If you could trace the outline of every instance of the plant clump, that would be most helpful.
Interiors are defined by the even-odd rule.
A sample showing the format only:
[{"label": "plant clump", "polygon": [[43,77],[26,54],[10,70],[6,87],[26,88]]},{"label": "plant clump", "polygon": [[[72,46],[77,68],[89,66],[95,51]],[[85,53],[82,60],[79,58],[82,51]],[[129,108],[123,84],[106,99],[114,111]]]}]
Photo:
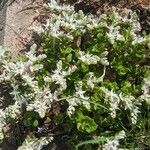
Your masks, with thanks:
[{"label": "plant clump", "polygon": [[0,83],[4,86],[9,84],[10,94],[15,103],[5,108],[0,110],[0,140],[2,141],[8,137],[3,129],[6,125],[20,123],[24,128],[26,138],[18,150],[25,150],[31,148],[37,150],[50,143],[55,136],[55,130],[52,130],[52,125],[54,128],[61,127],[66,133],[69,138],[66,142],[69,149],[95,149],[114,150],[119,149],[142,148],[146,145],[150,148],[149,127],[150,82],[149,58],[150,56],[150,36],[143,33],[141,36],[141,30],[137,15],[130,10],[125,16],[121,16],[114,7],[112,11],[95,18],[93,15],[85,15],[82,11],[76,12],[72,6],[66,5],[60,5],[54,0],[43,6],[51,14],[46,24],[32,28],[33,31],[39,34],[42,39],[42,47],[43,51],[40,54],[36,49],[36,44],[33,44],[29,51],[22,53],[15,58],[11,57],[9,52],[0,47]]}]

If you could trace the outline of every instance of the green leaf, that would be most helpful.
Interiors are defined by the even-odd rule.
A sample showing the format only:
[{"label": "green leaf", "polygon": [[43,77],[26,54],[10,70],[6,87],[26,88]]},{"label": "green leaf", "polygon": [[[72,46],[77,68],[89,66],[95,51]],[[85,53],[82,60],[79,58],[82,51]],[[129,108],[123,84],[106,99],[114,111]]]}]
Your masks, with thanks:
[{"label": "green leaf", "polygon": [[63,121],[63,114],[59,113],[58,114],[57,113],[55,117],[54,115],[54,119],[53,119],[55,124],[57,125],[62,123]]},{"label": "green leaf", "polygon": [[34,128],[35,127],[38,127],[39,123],[38,120],[35,120],[33,123]]},{"label": "green leaf", "polygon": [[65,49],[65,53],[68,54],[72,52],[74,50],[70,47],[68,47]]},{"label": "green leaf", "polygon": [[76,114],[75,118],[77,122],[80,122],[84,116],[83,115],[82,111],[81,110],[77,110],[76,113]]},{"label": "green leaf", "polygon": [[69,54],[74,50],[70,47],[66,47],[68,48],[62,48],[61,50],[62,54]]},{"label": "green leaf", "polygon": [[37,127],[39,123],[38,121],[39,117],[39,114],[37,112],[31,111],[29,111],[25,113],[23,117],[23,124],[27,127]]},{"label": "green leaf", "polygon": [[70,53],[66,58],[67,63],[68,62],[71,62],[72,60],[72,54]]},{"label": "green leaf", "polygon": [[95,139],[89,140],[82,142],[77,145],[76,146],[76,150],[78,150],[78,148],[84,145],[91,144],[96,144],[103,143],[108,139],[104,137],[95,137]]},{"label": "green leaf", "polygon": [[83,116],[83,117],[80,122],[77,123],[77,129],[80,131],[89,133],[95,131],[97,129],[97,125],[93,119],[87,116]]},{"label": "green leaf", "polygon": [[132,88],[131,83],[127,81],[125,81],[122,85],[122,91],[123,93],[127,93],[127,94],[131,92]]},{"label": "green leaf", "polygon": [[121,65],[120,64],[117,68],[119,75],[125,75],[128,71],[128,69]]},{"label": "green leaf", "polygon": [[89,66],[83,63],[81,63],[81,67],[83,72],[87,72],[89,70]]}]

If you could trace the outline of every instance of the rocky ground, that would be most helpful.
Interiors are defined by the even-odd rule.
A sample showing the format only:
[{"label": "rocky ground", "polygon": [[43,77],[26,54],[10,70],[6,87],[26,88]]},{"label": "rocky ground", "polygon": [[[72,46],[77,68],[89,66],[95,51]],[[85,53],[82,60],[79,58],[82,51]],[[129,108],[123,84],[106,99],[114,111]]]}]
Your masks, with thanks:
[{"label": "rocky ground", "polygon": [[28,29],[32,24],[33,23],[33,19],[37,14],[34,7],[35,7],[38,1],[32,0],[0,0],[0,44],[4,46],[5,48],[17,51],[23,48],[27,40],[30,35],[30,33]]},{"label": "rocky ground", "polygon": [[7,8],[6,4],[4,4],[1,0],[0,3],[0,45],[3,45],[4,37],[5,24],[6,16],[6,8]]}]

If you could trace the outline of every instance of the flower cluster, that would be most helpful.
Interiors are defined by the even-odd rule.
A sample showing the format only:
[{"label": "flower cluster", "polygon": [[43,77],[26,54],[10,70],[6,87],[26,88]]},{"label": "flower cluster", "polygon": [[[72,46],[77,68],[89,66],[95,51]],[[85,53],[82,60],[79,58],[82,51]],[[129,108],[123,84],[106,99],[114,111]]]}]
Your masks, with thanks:
[{"label": "flower cluster", "polygon": [[73,96],[72,97],[67,99],[67,100],[69,104],[68,111],[68,115],[70,116],[74,113],[75,109],[75,106],[79,106],[77,105],[82,104],[88,109],[90,109],[89,97],[84,96],[84,95],[86,92],[87,91],[83,91],[82,86],[82,82],[79,82],[75,89],[76,89],[76,90]]},{"label": "flower cluster", "polygon": [[130,110],[132,123],[135,124],[137,123],[138,115],[139,112],[140,114],[139,107],[141,105],[141,101],[137,99],[134,98],[136,97],[128,95],[124,97],[120,94],[120,99],[121,97],[122,102],[124,102],[125,108],[125,110],[128,109]]},{"label": "flower cluster", "polygon": [[114,119],[116,116],[116,110],[120,108],[119,107],[120,99],[118,95],[112,91],[110,91],[104,87],[101,87],[101,89],[105,94],[105,99],[106,103],[110,104],[110,107],[111,115]]},{"label": "flower cluster", "polygon": [[143,82],[142,88],[143,94],[141,96],[141,100],[146,100],[147,103],[150,104],[150,76],[146,77],[148,78],[144,78],[144,84]]},{"label": "flower cluster", "polygon": [[125,138],[125,132],[124,131],[120,131],[118,134],[117,133],[113,139],[107,139],[106,145],[105,143],[103,146],[103,150],[118,150],[119,143],[119,139],[120,140]]},{"label": "flower cluster", "polygon": [[19,117],[20,117],[21,113],[21,107],[16,101],[14,105],[10,105],[10,106],[3,110],[4,109],[0,109],[0,140],[2,140],[5,136],[3,130],[4,128],[7,124],[7,122],[11,122],[12,120],[16,120],[16,122]]},{"label": "flower cluster", "polygon": [[27,137],[23,143],[18,149],[19,150],[41,150],[43,147],[44,146],[48,145],[53,139],[53,137],[44,137],[38,138],[40,139],[34,138],[34,139],[30,137]]},{"label": "flower cluster", "polygon": [[98,64],[96,63],[101,62],[102,65],[109,65],[109,63],[106,56],[107,56],[108,52],[106,51],[101,54],[101,57],[96,56],[98,55],[94,55],[87,53],[87,54],[83,51],[79,51],[79,55],[78,59],[85,63],[86,64],[90,65],[93,64]]}]

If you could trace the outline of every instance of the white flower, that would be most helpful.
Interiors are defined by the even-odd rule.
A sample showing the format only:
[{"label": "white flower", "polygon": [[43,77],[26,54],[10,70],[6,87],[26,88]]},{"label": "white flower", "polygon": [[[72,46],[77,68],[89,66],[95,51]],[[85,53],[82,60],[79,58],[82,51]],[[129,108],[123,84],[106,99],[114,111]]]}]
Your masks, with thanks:
[{"label": "white flower", "polygon": [[34,97],[34,101],[33,101],[29,104],[27,106],[27,110],[29,111],[33,110],[39,113],[39,114],[41,118],[45,117],[45,115],[48,109],[49,110],[51,107],[51,105],[53,101],[58,101],[58,92],[56,91],[53,93],[51,93],[51,91],[49,87],[48,86],[43,88],[38,88],[36,92],[35,90]]},{"label": "white flower", "polygon": [[150,94],[150,76],[146,77],[148,78],[144,78],[144,82],[142,86],[142,90],[144,95],[149,94]]},{"label": "white flower", "polygon": [[5,53],[7,51],[3,48],[2,47],[1,45],[0,48],[0,61],[2,61],[2,59],[6,58],[6,57]]},{"label": "white flower", "polygon": [[51,83],[52,81],[51,77],[47,76],[46,77],[45,75],[44,80],[46,83]]},{"label": "white flower", "polygon": [[84,100],[88,100],[89,98],[90,97],[86,97],[85,98],[84,93],[86,93],[86,91],[83,91],[82,86],[82,81],[80,81],[75,88],[76,90],[75,94],[77,98],[78,97]]},{"label": "white flower", "polygon": [[121,35],[119,29],[120,31],[120,26],[116,26],[112,25],[108,27],[109,29],[109,33],[108,31],[107,35],[111,43],[111,44],[115,44],[113,43],[117,40],[123,41],[126,39],[122,36],[124,35]]},{"label": "white flower", "polygon": [[50,2],[46,5],[45,6],[53,11],[56,10],[60,12],[63,11],[73,12],[74,11],[74,7],[69,5],[59,5],[56,0],[50,0]]},{"label": "white flower", "polygon": [[85,96],[84,95],[86,91],[83,91],[82,88],[82,82],[79,82],[77,86],[74,88],[76,89],[75,93],[72,97],[67,99],[67,101],[69,104],[69,106],[67,112],[70,117],[74,112],[75,110],[75,107],[81,104],[89,110],[90,108],[90,106],[89,97]]},{"label": "white flower", "polygon": [[[36,44],[35,44],[31,47],[31,51],[27,52],[25,55],[28,60],[15,60],[17,61],[13,60],[13,61],[11,60],[7,61],[9,60],[4,60],[2,64],[3,70],[1,74],[0,75],[0,80],[2,81],[6,81],[4,80],[8,81],[9,80],[10,82],[14,82],[15,78],[15,76],[20,75],[22,78],[27,79],[26,81],[29,81],[29,78],[31,79],[29,74],[27,73],[38,71],[38,70],[43,68],[43,65],[41,64],[35,64],[36,61],[39,61],[44,59],[45,57],[46,59],[46,55],[44,54],[37,56],[35,54]],[[30,83],[30,85],[33,85],[31,84],[34,82]]]},{"label": "white flower", "polygon": [[43,60],[43,59],[47,58],[47,55],[43,54],[39,54],[41,55],[38,55],[36,59],[37,59],[37,61]]},{"label": "white flower", "polygon": [[146,77],[148,78],[144,78],[144,81],[142,85],[142,89],[141,87],[143,93],[140,97],[141,100],[144,101],[142,100],[146,101],[150,106],[150,76]]},{"label": "white flower", "polygon": [[129,95],[125,96],[122,95],[122,92],[120,95],[120,99],[124,102],[125,108],[125,110],[128,109],[130,110],[131,116],[131,120],[133,124],[136,124],[138,116],[139,112],[140,113],[139,109],[137,105],[141,105],[141,103],[137,100],[136,100],[134,96]]},{"label": "white flower", "polygon": [[60,31],[61,22],[58,20],[55,21],[51,20],[47,20],[46,28],[48,29],[46,29],[50,34],[51,35],[54,37],[59,38],[59,37],[64,35],[64,32],[62,31]]},{"label": "white flower", "polygon": [[29,64],[32,65],[34,61],[35,62],[37,59],[37,58],[35,54],[34,55],[34,51],[30,51],[26,53],[26,56],[29,60]]},{"label": "white flower", "polygon": [[89,77],[87,81],[87,85],[92,89],[94,88],[94,82],[95,84],[97,80],[96,77],[95,77],[93,72],[89,72]]},{"label": "white flower", "polygon": [[30,47],[30,51],[25,53],[26,58],[28,59],[27,64],[30,65],[31,65],[37,61],[40,61],[46,58],[47,56],[45,54],[41,54],[37,56],[36,55],[36,50],[37,46],[38,45],[34,44]]},{"label": "white flower", "polygon": [[33,111],[33,110],[39,113],[40,117],[43,118],[44,118],[46,113],[49,108],[50,110],[50,107],[46,105],[46,103],[41,100],[42,101],[36,101],[38,100],[34,101],[34,103],[30,104],[27,105],[27,111]]},{"label": "white flower", "polygon": [[65,72],[66,74],[65,73],[66,76],[71,74],[77,70],[77,68],[74,64],[73,66],[69,67],[67,72]]},{"label": "white flower", "polygon": [[136,21],[137,22],[133,22],[133,29],[131,29],[135,32],[137,32],[141,31],[141,27],[140,23]]},{"label": "white flower", "polygon": [[26,83],[27,84],[32,87],[34,88],[32,89],[37,89],[38,87],[38,83],[35,79],[34,81],[34,76],[33,78],[30,74],[26,73],[27,74],[22,75],[22,78]]},{"label": "white flower", "polygon": [[0,141],[4,139],[4,135],[2,127],[0,127]]},{"label": "white flower", "polygon": [[93,55],[88,53],[82,52],[84,51],[79,51],[78,55],[79,53],[79,55],[78,59],[85,63],[89,65],[92,64],[97,64],[98,61],[100,61],[100,59],[97,55]]},{"label": "white flower", "polygon": [[67,99],[67,100],[69,104],[69,106],[67,110],[68,115],[70,116],[74,113],[76,105],[77,106],[78,106],[78,102],[79,103],[77,98],[73,97],[69,99]]},{"label": "white flower", "polygon": [[6,124],[5,120],[6,118],[5,114],[5,110],[4,109],[0,109],[0,128],[1,128]]},{"label": "white flower", "polygon": [[140,97],[141,101],[146,101],[149,106],[150,104],[150,94],[142,94]]},{"label": "white flower", "polygon": [[61,86],[62,90],[66,89],[66,81],[64,72],[62,72],[62,61],[59,61],[57,64],[57,69],[53,71],[53,74],[51,76],[52,81],[56,81],[56,84],[59,84]]},{"label": "white flower", "polygon": [[88,22],[90,23],[87,23],[87,27],[92,30],[93,28],[97,28],[99,25],[99,18],[94,18],[93,15],[90,15],[90,17],[89,15],[87,19],[90,20]]},{"label": "white flower", "polygon": [[82,89],[78,89],[80,90],[76,91],[75,95],[74,95],[77,99],[79,102],[80,103],[82,103],[84,107],[86,107],[89,111],[90,108],[89,97],[84,96],[85,91],[82,91]]},{"label": "white flower", "polygon": [[11,85],[13,89],[11,93],[9,94],[13,95],[15,101],[16,99],[16,102],[19,98],[19,93],[20,95],[19,89],[19,85],[16,83],[12,83]]},{"label": "white flower", "polygon": [[115,139],[119,139],[118,140],[122,139],[126,137],[125,131],[123,130],[121,131],[117,134],[115,135]]},{"label": "white flower", "polygon": [[108,52],[106,51],[103,52],[99,58],[99,56],[87,53],[86,53],[83,51],[79,51],[78,54],[79,55],[78,59],[85,63],[89,65],[92,64],[97,64],[99,61],[102,65],[106,66],[110,64],[109,63],[106,57],[108,54]]},{"label": "white flower", "polygon": [[4,78],[9,80],[10,79],[18,75],[22,75],[26,70],[27,66],[25,62],[19,61],[15,62],[11,62],[3,61],[3,69],[4,67],[3,74],[0,76],[4,75],[2,76],[6,76]]},{"label": "white flower", "polygon": [[89,76],[87,80],[87,84],[92,90],[94,87],[95,83],[97,83],[102,82],[105,75],[106,68],[104,68],[104,72],[103,72],[102,76],[101,76],[98,78],[95,77],[93,72],[89,72],[88,76]]},{"label": "white flower", "polygon": [[42,69],[43,69],[43,65],[41,64],[36,64],[32,66],[30,66],[31,73],[32,72],[38,71]]},{"label": "white flower", "polygon": [[136,106],[134,106],[132,111],[131,112],[131,120],[133,124],[136,124],[137,123],[138,115],[140,112],[138,107]]},{"label": "white flower", "polygon": [[61,73],[63,72],[59,72],[59,70],[55,70],[54,72],[53,70],[53,74],[51,76],[52,81],[56,81],[57,82],[55,83],[60,85],[62,90],[65,90],[66,88],[66,81],[65,76]]},{"label": "white flower", "polygon": [[16,101],[14,105],[10,105],[7,107],[5,108],[7,109],[0,109],[0,128],[3,128],[6,124],[7,126],[8,121],[7,123],[8,117],[10,120],[10,118],[15,120],[16,119],[20,117],[21,113],[20,108],[21,110],[21,107],[19,103],[18,104]]},{"label": "white flower", "polygon": [[37,33],[40,35],[42,33],[44,33],[44,30],[42,26],[40,25],[42,24],[38,24],[38,26],[36,21],[36,24],[34,24],[28,28],[28,29]]},{"label": "white flower", "polygon": [[140,44],[146,41],[146,38],[138,36],[137,34],[134,38],[133,42],[132,40],[132,45],[139,44]]},{"label": "white flower", "polygon": [[76,91],[77,96],[81,97],[85,97],[84,96],[83,94],[86,92],[81,90],[83,89],[78,89],[78,91]]},{"label": "white flower", "polygon": [[123,131],[121,131],[116,135],[115,136],[113,139],[109,138],[111,139],[107,139],[107,141],[103,146],[103,150],[118,150],[119,143],[119,139],[120,140],[125,138],[125,132]]},{"label": "white flower", "polygon": [[57,64],[57,69],[53,71],[53,74],[51,76],[52,81],[55,81],[57,85],[58,83],[60,86],[59,90],[61,91],[66,89],[67,85],[66,87],[66,78],[64,78],[74,72],[77,68],[76,66],[69,67],[68,70],[69,71],[63,71],[62,65],[62,61],[59,61]]},{"label": "white flower", "polygon": [[23,143],[17,150],[41,150],[43,147],[44,146],[50,143],[53,139],[53,137],[52,136],[48,137],[40,137],[39,139],[35,138],[32,138],[28,136]]},{"label": "white flower", "polygon": [[17,75],[19,74],[22,75],[25,71],[27,67],[25,62],[19,61],[18,63],[18,60],[15,64],[15,68],[13,68],[16,76]]},{"label": "white flower", "polygon": [[123,101],[125,106],[125,111],[127,109],[132,110],[133,106],[133,102],[135,101],[135,98],[132,96],[131,95],[123,96],[121,92],[120,95],[119,95],[121,100]]},{"label": "white flower", "polygon": [[105,66],[108,66],[109,64],[109,63],[106,56],[108,55],[108,51],[105,51],[101,54],[100,59],[101,57],[100,62],[100,63]]},{"label": "white flower", "polygon": [[6,72],[12,74],[13,73],[14,75],[14,69],[16,66],[14,62],[10,62],[4,61],[3,64],[4,62],[3,66]]},{"label": "white flower", "polygon": [[119,141],[115,139],[113,140],[107,140],[107,143],[103,145],[103,150],[118,150],[119,142]]},{"label": "white flower", "polygon": [[105,93],[105,102],[109,104],[110,106],[111,115],[114,119],[116,116],[116,110],[120,108],[119,107],[120,99],[118,95],[111,90],[110,92],[107,88],[104,87],[99,88]]},{"label": "white flower", "polygon": [[20,116],[21,112],[20,110],[21,108],[20,104],[17,102],[16,101],[14,105],[10,105],[7,107],[6,108],[4,112],[5,112],[5,116],[6,118],[9,117],[13,119],[16,119]]}]

